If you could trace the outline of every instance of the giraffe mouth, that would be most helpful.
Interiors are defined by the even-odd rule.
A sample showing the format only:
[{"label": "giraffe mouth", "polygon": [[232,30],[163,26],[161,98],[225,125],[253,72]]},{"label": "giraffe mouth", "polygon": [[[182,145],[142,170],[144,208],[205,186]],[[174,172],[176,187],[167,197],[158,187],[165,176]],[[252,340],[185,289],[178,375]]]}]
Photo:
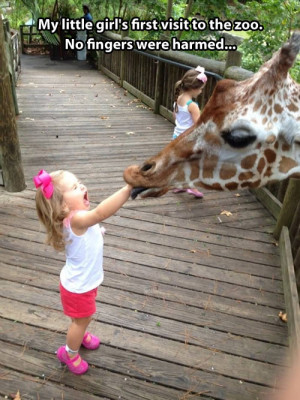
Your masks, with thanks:
[{"label": "giraffe mouth", "polygon": [[141,187],[135,187],[137,188],[133,188],[131,191],[131,198],[134,200],[138,195],[147,190],[147,188]]},{"label": "giraffe mouth", "polygon": [[[169,188],[150,188],[140,187],[136,187],[132,189],[131,193],[131,197],[133,200],[137,198],[138,195],[141,195],[140,197],[142,198],[153,197],[159,197],[163,195],[168,192]],[[142,196],[141,193],[142,193],[143,193]]]}]

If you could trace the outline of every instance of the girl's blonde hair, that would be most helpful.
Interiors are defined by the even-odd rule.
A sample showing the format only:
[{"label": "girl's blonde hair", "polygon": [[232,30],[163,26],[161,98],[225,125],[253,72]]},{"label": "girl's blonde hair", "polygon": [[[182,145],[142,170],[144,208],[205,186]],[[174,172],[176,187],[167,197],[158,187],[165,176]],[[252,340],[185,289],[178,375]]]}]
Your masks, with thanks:
[{"label": "girl's blonde hair", "polygon": [[51,173],[50,174],[54,188],[53,194],[50,199],[47,199],[40,188],[37,189],[35,200],[36,200],[36,206],[38,217],[41,222],[45,226],[47,235],[46,242],[47,244],[52,246],[59,251],[64,250],[65,246],[65,241],[63,233],[63,221],[69,212],[64,208],[63,195],[59,184],[65,172],[64,170],[59,170]]},{"label": "girl's blonde hair", "polygon": [[184,75],[182,79],[176,82],[175,87],[174,99],[175,103],[175,111],[177,114],[178,110],[177,99],[181,93],[189,90],[202,88],[205,86],[205,82],[204,82],[197,78],[199,74],[199,72],[195,69],[189,69]]}]

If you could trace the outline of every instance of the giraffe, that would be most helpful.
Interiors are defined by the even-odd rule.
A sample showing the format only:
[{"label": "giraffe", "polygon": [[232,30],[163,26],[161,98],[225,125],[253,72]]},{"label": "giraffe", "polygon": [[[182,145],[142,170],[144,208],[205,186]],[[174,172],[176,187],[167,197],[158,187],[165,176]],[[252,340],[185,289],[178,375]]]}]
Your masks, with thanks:
[{"label": "giraffe", "polygon": [[142,197],[155,197],[163,195],[172,188],[202,187],[218,190],[237,190],[245,188],[258,188],[272,181],[282,180],[290,176],[300,177],[300,85],[293,81],[288,72],[295,60],[300,48],[300,31],[293,34],[289,42],[273,55],[272,59],[265,63],[256,74],[242,82],[225,79],[218,82],[213,93],[196,124],[170,143],[157,155],[148,159],[142,166],[129,166],[124,172],[124,180],[134,187],[132,194],[133,198],[142,192]]}]

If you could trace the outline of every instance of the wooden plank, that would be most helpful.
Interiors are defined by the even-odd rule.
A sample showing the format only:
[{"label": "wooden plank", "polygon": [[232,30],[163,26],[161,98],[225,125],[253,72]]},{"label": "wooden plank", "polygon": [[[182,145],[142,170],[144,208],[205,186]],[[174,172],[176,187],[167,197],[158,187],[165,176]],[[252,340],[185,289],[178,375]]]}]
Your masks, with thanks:
[{"label": "wooden plank", "polygon": [[[286,330],[283,324],[270,324],[266,321],[256,321],[254,326],[253,321],[228,314],[224,314],[210,309],[203,309],[178,302],[174,302],[154,297],[149,293],[145,299],[145,295],[144,286],[140,284],[136,286],[135,292],[131,291],[126,292],[123,284],[124,276],[129,277],[133,268],[132,263],[127,263],[123,262],[118,264],[112,261],[111,263],[105,262],[105,271],[115,271],[114,278],[115,287],[106,284],[106,278],[104,283],[101,287],[101,301],[121,307],[124,307],[158,316],[168,317],[178,321],[186,322],[198,326],[208,327],[220,331],[262,340],[266,342],[274,343],[286,345]],[[27,256],[23,254],[6,250],[2,255],[0,264],[4,273],[0,275],[2,279],[19,282],[23,284],[36,286],[41,288],[46,287],[57,289],[57,278],[52,282],[51,274],[57,275],[59,270],[59,266],[43,257],[31,256]],[[142,270],[141,266],[137,265],[137,269]],[[44,273],[46,278],[43,277]]]},{"label": "wooden plank", "polygon": [[265,187],[262,188],[256,189],[251,189],[250,191],[254,193],[256,196],[274,217],[276,220],[278,217],[282,207],[282,203]]},{"label": "wooden plank", "polygon": [[[143,324],[143,331],[155,336],[159,334],[160,337],[191,344],[196,346],[200,345],[206,348],[213,348],[224,353],[240,356],[248,358],[250,353],[252,359],[265,362],[272,364],[284,365],[285,347],[269,343],[267,351],[265,344],[248,338],[242,338],[235,335],[217,331],[210,328],[198,326],[197,328],[193,325],[176,321],[166,317],[149,314],[143,311],[138,312],[119,307],[101,302],[97,307],[102,311],[97,313],[97,321],[120,326],[121,324],[126,328],[135,330],[139,330],[141,323]],[[54,289],[57,292],[54,300],[54,293],[39,288],[31,287],[31,290],[25,293],[21,284],[3,281],[0,285],[2,292],[5,293],[3,297],[23,302],[57,310],[61,310],[61,306],[58,293],[57,282]],[[159,319],[159,330],[156,323]]]},{"label": "wooden plank", "polygon": [[[141,355],[137,356],[135,353],[112,347],[103,343],[97,352],[89,352],[88,359],[94,366],[107,371],[115,371],[124,375],[130,374],[130,376],[140,379],[162,384],[163,383],[170,387],[183,390],[191,394],[194,393],[209,391],[210,395],[224,400],[238,398],[243,394],[245,400],[253,400],[253,393],[258,393],[265,391],[266,389],[244,381],[242,385],[239,381],[225,377],[221,375],[208,373],[199,369],[188,368],[181,365],[173,364]],[[39,358],[41,351],[53,352],[64,342],[65,336],[58,332],[50,332],[46,334],[43,329],[5,320],[4,323],[4,335],[3,339],[10,342],[20,343],[24,339],[22,332],[26,332],[27,337],[39,337],[40,340],[33,339],[30,343],[31,347],[25,351],[25,370],[34,368],[34,363],[30,362],[33,359]],[[10,345],[6,349],[5,353],[6,364],[15,369],[20,367],[12,357],[18,348]],[[51,363],[49,363],[50,355],[43,353],[43,357],[48,359],[43,368],[45,379],[57,380],[56,375],[52,373]],[[11,336],[6,333],[11,331]],[[181,379],[183,374],[186,379]],[[97,356],[99,351],[101,357]],[[49,343],[49,337],[52,339]]]},{"label": "wooden plank", "polygon": [[[218,373],[248,381],[271,386],[274,384],[274,374],[281,373],[285,370],[278,366],[268,364],[268,369],[265,368],[265,363],[219,352],[214,349],[208,349],[193,345],[179,342],[151,335],[147,333],[116,326],[105,323],[99,323],[93,320],[93,332],[97,335],[101,336],[103,344],[108,344],[119,348],[141,353],[159,359],[195,368],[199,367],[203,370],[208,372],[212,370]],[[12,321],[16,320],[21,323],[26,323],[50,330],[54,328],[59,331],[65,331],[67,323],[66,319],[61,319],[61,312],[30,304],[22,303],[12,300],[4,298],[0,298],[1,309],[0,314],[3,317]]]},{"label": "wooden plank", "polygon": [[280,250],[282,271],[284,291],[285,296],[286,310],[288,317],[289,338],[291,351],[294,352],[299,349],[300,341],[300,318],[299,301],[296,282],[295,275],[293,260],[289,236],[289,232],[287,227],[283,227],[281,232],[280,239]]}]

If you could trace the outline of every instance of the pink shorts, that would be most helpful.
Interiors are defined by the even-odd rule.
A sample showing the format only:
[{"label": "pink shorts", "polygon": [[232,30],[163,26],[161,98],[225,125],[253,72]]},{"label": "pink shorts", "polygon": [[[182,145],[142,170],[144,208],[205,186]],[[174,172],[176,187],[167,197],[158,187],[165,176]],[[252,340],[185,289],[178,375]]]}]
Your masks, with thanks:
[{"label": "pink shorts", "polygon": [[74,293],[70,292],[63,287],[60,282],[60,290],[61,300],[63,308],[64,314],[72,318],[84,318],[88,317],[92,315],[96,312],[96,300],[97,292],[98,288],[93,289],[90,291],[83,293]]}]

